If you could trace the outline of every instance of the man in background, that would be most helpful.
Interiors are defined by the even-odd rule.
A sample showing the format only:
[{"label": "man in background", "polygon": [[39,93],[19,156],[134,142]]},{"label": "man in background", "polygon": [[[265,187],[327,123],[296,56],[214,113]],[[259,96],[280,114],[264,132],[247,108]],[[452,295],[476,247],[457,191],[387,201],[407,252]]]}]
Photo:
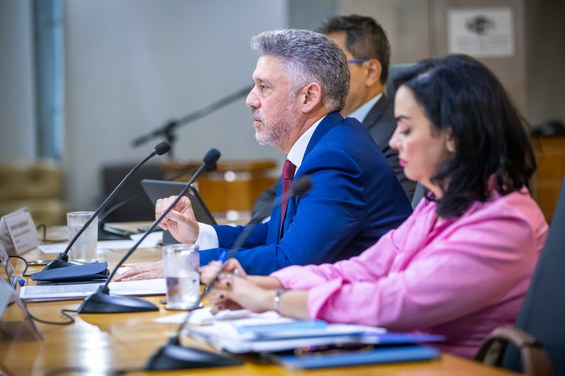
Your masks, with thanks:
[{"label": "man in background", "polygon": [[[396,124],[394,119],[393,106],[393,98],[388,99],[384,93],[389,72],[390,58],[390,45],[386,34],[380,24],[370,17],[355,15],[332,17],[323,22],[316,31],[326,35],[330,39],[334,41],[344,52],[347,56],[350,73],[350,88],[345,105],[341,112],[342,116],[355,118],[364,124],[391,166],[398,180],[401,184],[409,200],[413,197],[416,184],[405,177],[398,160],[398,152],[389,147],[389,140],[394,132]],[[264,219],[270,216],[278,184],[275,184],[260,195],[256,201],[252,214],[252,221]]]}]

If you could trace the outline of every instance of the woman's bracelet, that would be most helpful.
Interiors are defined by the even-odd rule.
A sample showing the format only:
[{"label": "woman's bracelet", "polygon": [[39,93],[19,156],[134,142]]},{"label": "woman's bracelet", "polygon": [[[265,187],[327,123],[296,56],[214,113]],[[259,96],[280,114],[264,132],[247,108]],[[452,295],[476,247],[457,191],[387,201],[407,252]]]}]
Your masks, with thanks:
[{"label": "woman's bracelet", "polygon": [[274,309],[279,315],[280,313],[280,305],[281,295],[287,290],[282,288],[278,288],[275,290],[274,303]]}]

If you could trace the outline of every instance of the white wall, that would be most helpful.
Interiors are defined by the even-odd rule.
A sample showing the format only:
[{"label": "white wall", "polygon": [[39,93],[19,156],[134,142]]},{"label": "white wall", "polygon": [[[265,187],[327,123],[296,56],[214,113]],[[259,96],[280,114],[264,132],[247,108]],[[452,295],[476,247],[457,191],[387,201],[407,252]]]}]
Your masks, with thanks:
[{"label": "white wall", "polygon": [[515,51],[511,57],[493,58],[478,58],[496,74],[512,97],[521,111],[527,115],[526,70],[526,63],[524,33],[525,29],[523,12],[525,0],[434,0],[424,1],[402,0],[337,0],[336,13],[341,14],[359,13],[372,16],[380,22],[386,31],[390,40],[392,53],[391,62],[396,63],[412,62],[431,57],[440,57],[448,54],[448,11],[458,9],[502,7],[512,10],[514,29]]},{"label": "white wall", "polygon": [[[383,24],[391,40],[394,62],[413,61],[435,53],[445,53],[442,38],[436,39],[437,26],[433,20],[446,5],[486,4],[489,0],[321,0],[305,2],[294,0],[64,0],[66,16],[65,34],[66,50],[66,133],[64,162],[68,200],[76,208],[93,208],[100,202],[101,188],[100,170],[103,165],[138,161],[149,153],[158,140],[154,140],[137,149],[131,146],[132,140],[153,130],[169,119],[181,117],[249,85],[256,58],[249,46],[249,37],[261,31],[293,25],[299,27],[317,26],[321,18],[334,11],[339,14],[359,13],[374,16]],[[0,0],[0,159],[32,159],[36,157],[35,128],[34,68],[31,0]],[[553,117],[564,119],[562,66],[565,52],[559,44],[565,34],[563,19],[565,4],[562,0],[519,0],[515,4],[526,4],[522,18],[526,18],[527,114],[534,124]],[[269,146],[260,147],[255,141],[248,112],[243,99],[178,130],[176,157],[197,160],[212,146],[221,149],[224,159],[284,158],[280,152]],[[495,4],[509,4],[509,0],[496,0]],[[313,10],[313,2],[322,7],[320,11]],[[523,60],[519,65],[520,76],[523,72]],[[289,3],[293,15],[287,15]]]},{"label": "white wall", "polygon": [[[152,0],[73,0],[66,2],[66,119],[65,164],[69,175],[67,191],[72,205],[83,210],[99,203],[100,169],[103,164],[140,160],[152,150],[158,138],[138,148],[131,147],[132,140],[153,130],[172,118],[178,118],[251,85],[251,74],[255,66],[256,56],[249,45],[250,38],[261,31],[287,27],[286,0],[195,1],[177,0],[156,1]],[[270,146],[259,146],[256,142],[244,97],[213,114],[178,129],[175,157],[200,160],[209,148],[216,147],[221,151],[223,159],[283,158],[282,153]]]},{"label": "white wall", "polygon": [[0,5],[0,155],[0,160],[4,161],[17,159],[26,160],[32,160],[35,156],[35,117],[33,79],[33,70],[31,20],[31,9],[29,1],[11,1],[1,0]]}]

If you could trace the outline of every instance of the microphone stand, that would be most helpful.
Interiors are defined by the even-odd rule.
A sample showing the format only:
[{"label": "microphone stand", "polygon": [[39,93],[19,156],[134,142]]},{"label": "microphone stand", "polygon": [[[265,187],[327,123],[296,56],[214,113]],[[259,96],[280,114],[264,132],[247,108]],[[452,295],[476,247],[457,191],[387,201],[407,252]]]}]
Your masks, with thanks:
[{"label": "microphone stand", "polygon": [[171,148],[170,144],[164,141],[155,146],[155,150],[133,168],[122,180],[87,221],[70,241],[63,253],[60,253],[57,258],[45,266],[43,270],[49,270],[64,267],[73,266],[74,264],[68,262],[68,253],[81,234],[85,231],[98,215],[109,203],[123,186],[132,174],[151,158],[156,155],[161,155],[167,153]]},{"label": "microphone stand", "polygon": [[97,292],[87,297],[79,307],[77,313],[119,313],[132,312],[155,311],[159,309],[156,305],[141,298],[132,296],[114,295],[110,295],[109,284],[117,272],[119,268],[133,253],[138,248],[141,243],[156,227],[180,200],[184,196],[191,185],[204,170],[210,170],[216,168],[216,162],[221,155],[217,149],[211,149],[204,158],[204,162],[199,167],[169,207],[151,225],[142,236],[117,264],[104,284],[98,288]]},{"label": "microphone stand", "polygon": [[[195,308],[189,311],[177,331],[175,335],[170,337],[165,345],[158,349],[150,358],[143,370],[170,370],[199,368],[241,365],[243,362],[223,354],[207,351],[201,349],[185,347],[180,344],[180,336],[184,328],[188,323]],[[214,286],[223,272],[228,260],[236,256],[244,242],[260,221],[259,218],[246,226],[237,238],[227,254],[224,262],[211,281],[204,289],[201,293],[195,307],[198,307],[204,298]],[[311,181],[309,175],[302,175],[294,184],[291,191],[275,200],[274,206],[279,205],[286,199],[291,196],[299,197],[305,194],[311,187]]]},{"label": "microphone stand", "polygon": [[[176,138],[174,134],[176,128],[185,124],[192,122],[205,116],[223,107],[248,94],[253,87],[249,86],[195,111],[178,119],[170,120],[160,127],[148,133],[133,140],[131,144],[135,147],[139,146],[153,138],[158,137],[164,137],[172,146]],[[174,157],[171,153],[170,158]]]}]

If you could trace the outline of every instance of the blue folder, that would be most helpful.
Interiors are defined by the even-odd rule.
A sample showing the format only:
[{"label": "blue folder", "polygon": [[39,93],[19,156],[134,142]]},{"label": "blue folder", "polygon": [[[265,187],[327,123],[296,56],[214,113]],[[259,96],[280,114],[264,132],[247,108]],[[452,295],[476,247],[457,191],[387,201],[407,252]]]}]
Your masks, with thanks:
[{"label": "blue folder", "polygon": [[440,354],[439,350],[431,347],[418,345],[411,345],[407,346],[378,347],[371,350],[364,350],[339,353],[321,353],[301,355],[278,355],[272,354],[268,357],[275,362],[291,369],[310,369],[332,367],[341,367],[359,365],[378,364],[421,361],[426,361],[439,358]]},{"label": "blue folder", "polygon": [[95,280],[106,279],[109,273],[107,268],[108,266],[107,262],[96,263],[70,266],[46,270],[32,274],[31,275],[32,280],[46,282],[74,282]]}]

